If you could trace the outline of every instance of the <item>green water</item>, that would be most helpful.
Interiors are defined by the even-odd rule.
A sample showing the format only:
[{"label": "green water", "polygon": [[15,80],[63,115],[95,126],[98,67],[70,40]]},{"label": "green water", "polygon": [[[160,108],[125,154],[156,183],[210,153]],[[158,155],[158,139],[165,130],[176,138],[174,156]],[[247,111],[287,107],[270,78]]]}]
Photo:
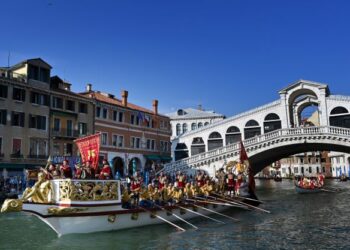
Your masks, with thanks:
[{"label": "green water", "polygon": [[265,202],[261,207],[270,210],[271,214],[251,211],[229,210],[226,213],[240,219],[240,223],[218,216],[212,216],[226,222],[224,225],[198,218],[190,221],[200,228],[195,231],[185,224],[177,223],[188,230],[184,232],[178,232],[166,224],[145,227],[128,230],[88,234],[67,235],[60,238],[43,222],[34,216],[23,213],[0,214],[0,249],[350,249],[350,205],[349,207],[350,182],[344,183],[333,181],[328,181],[327,186],[334,188],[341,188],[343,192],[335,193],[324,193],[300,195],[295,193],[292,182],[286,181],[279,183],[271,181],[257,181],[258,197]]}]

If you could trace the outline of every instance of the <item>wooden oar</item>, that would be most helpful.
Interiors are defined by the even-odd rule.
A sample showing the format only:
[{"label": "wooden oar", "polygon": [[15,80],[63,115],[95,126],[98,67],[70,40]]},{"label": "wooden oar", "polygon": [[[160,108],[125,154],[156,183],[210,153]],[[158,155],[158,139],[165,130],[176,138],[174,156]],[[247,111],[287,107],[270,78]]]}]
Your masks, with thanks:
[{"label": "wooden oar", "polygon": [[206,200],[201,200],[191,199],[187,198],[186,200],[193,202],[200,202],[209,204],[220,205],[232,207],[237,207],[237,206],[232,204],[219,202],[214,202]]},{"label": "wooden oar", "polygon": [[[154,216],[163,221],[171,225],[179,230],[185,232],[183,231],[187,231],[185,229],[171,222],[160,216],[156,214],[154,214]],[[147,212],[151,212],[150,213],[152,212],[144,208],[139,206],[138,208],[139,208]]]},{"label": "wooden oar", "polygon": [[[253,209],[261,211],[267,213],[271,213],[270,211],[257,207],[254,206],[241,201],[227,201],[227,200],[225,201],[231,203],[240,204],[246,206]],[[214,199],[216,198],[220,200],[224,200],[216,197],[210,196],[207,197],[214,198]]]},{"label": "wooden oar", "polygon": [[211,209],[206,208],[195,204],[191,204],[194,206],[202,209],[208,211],[213,212],[211,213],[217,214],[230,219],[236,221],[240,221],[237,219],[232,217],[216,211]]},{"label": "wooden oar", "polygon": [[326,189],[322,188],[319,189],[326,192],[337,193],[337,191],[333,190]]},{"label": "wooden oar", "polygon": [[[181,221],[182,221],[196,229],[198,229],[198,227],[197,227],[184,219],[177,215],[173,213],[170,214],[172,215]],[[166,209],[162,207],[155,204],[154,205],[164,211],[166,211]]]},{"label": "wooden oar", "polygon": [[190,212],[203,217],[219,223],[225,224],[225,222],[221,221],[205,215],[200,213],[184,207],[177,205],[176,206]]},{"label": "wooden oar", "polygon": [[[262,204],[265,203],[261,201],[256,199],[245,197],[240,196],[236,196],[236,197],[241,199],[253,201],[258,202]],[[215,192],[212,193],[221,197],[225,197],[223,198],[230,200],[235,201],[237,200],[231,197],[228,197],[217,193]]]},{"label": "wooden oar", "polygon": [[[215,201],[219,200],[220,202],[221,203],[217,202],[215,202],[219,205],[225,205],[225,204],[232,207],[236,207],[244,209],[246,209],[246,207],[240,204],[236,203],[235,203],[231,201],[226,200],[215,197],[214,201]],[[199,199],[204,202],[213,202],[213,199],[209,200],[205,198],[201,197],[199,197],[195,196],[195,198]],[[214,198],[212,196],[208,196],[206,197],[210,197]],[[225,203],[222,203],[223,202]]]}]

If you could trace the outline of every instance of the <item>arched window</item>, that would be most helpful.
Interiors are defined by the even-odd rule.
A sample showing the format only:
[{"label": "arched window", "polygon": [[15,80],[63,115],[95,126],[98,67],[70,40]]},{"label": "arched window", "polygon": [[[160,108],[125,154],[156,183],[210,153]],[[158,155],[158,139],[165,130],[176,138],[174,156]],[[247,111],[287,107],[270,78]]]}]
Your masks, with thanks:
[{"label": "arched window", "polygon": [[223,146],[223,140],[221,134],[217,132],[213,132],[209,135],[208,142],[208,149],[209,151]]},{"label": "arched window", "polygon": [[234,126],[232,126],[228,128],[226,132],[226,145],[235,143],[240,141],[241,139],[241,133],[238,127]]},{"label": "arched window", "polygon": [[191,126],[191,130],[193,130],[197,129],[197,124],[196,123],[192,123]]},{"label": "arched window", "polygon": [[261,134],[261,127],[260,127],[258,122],[254,120],[249,120],[246,124],[245,128],[244,129],[244,135],[245,139],[251,138],[257,136]]},{"label": "arched window", "polygon": [[187,124],[185,122],[183,125],[183,133],[186,133],[187,131]]},{"label": "arched window", "polygon": [[205,122],[204,126],[205,126],[209,125],[209,122]]},{"label": "arched window", "polygon": [[176,126],[176,134],[178,137],[181,133],[181,126],[182,125],[178,124]]},{"label": "arched window", "polygon": [[200,137],[195,137],[192,142],[191,149],[191,154],[192,156],[198,154],[205,152],[205,145],[203,139]]},{"label": "arched window", "polygon": [[183,109],[179,109],[177,112],[178,115],[181,116],[187,114]]},{"label": "arched window", "polygon": [[346,108],[339,106],[337,107],[336,107],[333,109],[332,110],[330,114],[333,115],[340,114],[344,114],[348,113],[348,110]]},{"label": "arched window", "polygon": [[330,124],[331,126],[342,127],[346,128],[350,128],[350,115],[347,109],[339,106],[340,107],[335,107],[330,113],[330,118],[329,116]]},{"label": "arched window", "polygon": [[203,123],[199,122],[201,123],[198,123],[198,128],[199,128],[203,127]]},{"label": "arched window", "polygon": [[188,153],[188,149],[185,143],[179,143],[176,145],[175,152],[175,161],[185,158],[187,158],[189,156]]},{"label": "arched window", "polygon": [[273,113],[271,113],[267,115],[264,120],[264,133],[266,133],[279,129],[281,129],[281,122],[280,118],[277,114]]}]

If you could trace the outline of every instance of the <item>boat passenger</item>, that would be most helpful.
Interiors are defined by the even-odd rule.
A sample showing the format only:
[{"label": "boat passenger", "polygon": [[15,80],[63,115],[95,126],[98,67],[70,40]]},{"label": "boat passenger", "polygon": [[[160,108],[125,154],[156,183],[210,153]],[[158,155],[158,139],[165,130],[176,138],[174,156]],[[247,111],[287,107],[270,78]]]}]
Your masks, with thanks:
[{"label": "boat passenger", "polygon": [[235,190],[235,184],[234,175],[231,173],[229,173],[227,177],[227,187],[228,195],[231,196],[234,194]]},{"label": "boat passenger", "polygon": [[77,179],[81,179],[82,171],[83,167],[79,164],[75,164],[75,171],[74,178]]},{"label": "boat passenger", "polygon": [[92,179],[94,175],[93,175],[94,173],[92,165],[92,161],[88,160],[83,167],[81,177],[81,179]]},{"label": "boat passenger", "polygon": [[72,178],[72,171],[69,165],[69,164],[68,160],[65,159],[60,167],[61,175],[62,178]]},{"label": "boat passenger", "polygon": [[107,179],[107,180],[111,179],[112,173],[111,174],[111,169],[107,161],[107,160],[104,159],[103,162],[103,166],[98,176],[98,179],[102,179],[103,180]]}]

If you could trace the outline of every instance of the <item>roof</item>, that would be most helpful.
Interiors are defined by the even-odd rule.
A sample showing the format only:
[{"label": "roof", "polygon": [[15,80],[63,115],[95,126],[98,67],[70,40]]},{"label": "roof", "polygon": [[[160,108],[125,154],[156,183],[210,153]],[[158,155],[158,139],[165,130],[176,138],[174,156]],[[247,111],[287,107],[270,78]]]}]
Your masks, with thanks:
[{"label": "roof", "polygon": [[52,66],[50,65],[42,59],[40,58],[31,58],[33,59],[28,59],[20,62],[10,67],[10,69],[14,69],[22,67],[25,64],[30,63],[34,61],[39,61],[44,64],[49,68],[52,69]]},{"label": "roof", "polygon": [[[216,113],[213,111],[208,111],[191,108],[187,108],[183,109],[180,109],[175,112],[167,114],[171,119],[188,119],[207,118],[220,118],[220,117],[224,118],[225,116],[221,114]],[[183,114],[178,114],[182,112],[180,111],[183,111]]]},{"label": "roof", "polygon": [[329,92],[328,84],[324,83],[317,82],[313,81],[300,79],[300,80],[297,81],[291,84],[279,91],[279,93],[284,92],[286,92],[294,88],[299,85],[304,84],[305,84],[317,87],[318,88],[323,88],[327,89],[328,94]]},{"label": "roof", "polygon": [[[114,105],[139,111],[151,114],[153,115],[154,113],[152,110],[144,108],[140,106],[128,102],[126,107],[123,105],[121,100],[113,96],[106,96],[109,94],[105,94],[98,91],[92,91],[88,92],[84,92],[79,94],[89,98],[92,93],[94,99],[98,101],[113,105]],[[157,115],[160,116],[164,116],[158,113]]]}]

